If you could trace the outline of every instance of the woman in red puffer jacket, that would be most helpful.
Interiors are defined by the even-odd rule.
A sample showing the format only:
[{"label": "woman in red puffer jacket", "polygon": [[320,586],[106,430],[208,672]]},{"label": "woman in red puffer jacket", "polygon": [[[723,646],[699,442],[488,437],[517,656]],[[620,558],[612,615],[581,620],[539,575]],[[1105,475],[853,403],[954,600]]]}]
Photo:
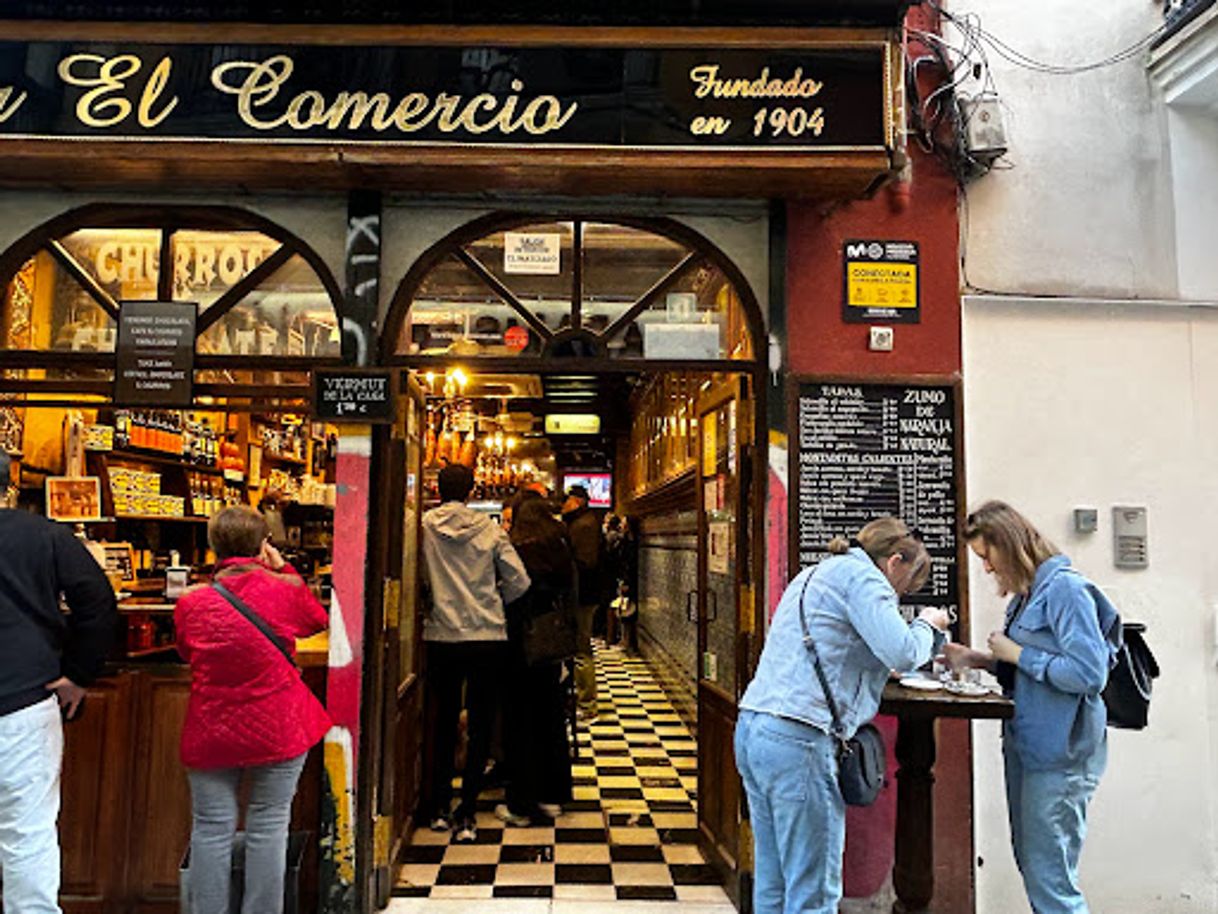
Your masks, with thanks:
[{"label": "woman in red puffer jacket", "polygon": [[[244,914],[282,914],[284,877],[291,803],[308,750],[322,738],[331,725],[325,710],[302,680],[298,669],[268,638],[212,585],[193,589],[179,599],[174,613],[178,651],[192,668],[191,691],[180,745],[191,788],[193,821],[191,838],[190,893],[192,914],[228,914],[232,848],[238,820],[238,790],[243,773],[250,786],[246,814]],[[214,516],[208,524],[208,540],[218,559],[214,578],[258,615],[291,651],[296,638],[310,636],[328,627],[327,614],[303,581],[270,543],[267,523],[257,512],[245,507],[228,507]]]}]

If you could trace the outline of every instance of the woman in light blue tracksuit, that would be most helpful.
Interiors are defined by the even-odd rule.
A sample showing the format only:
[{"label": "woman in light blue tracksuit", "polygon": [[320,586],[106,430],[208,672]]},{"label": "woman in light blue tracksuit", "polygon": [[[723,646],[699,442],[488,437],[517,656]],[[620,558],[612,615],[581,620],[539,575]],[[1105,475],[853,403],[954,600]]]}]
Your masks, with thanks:
[{"label": "woman in light blue tracksuit", "polygon": [[1087,914],[1088,908],[1078,883],[1078,864],[1086,829],[1086,809],[1106,765],[1106,711],[1101,695],[1120,646],[1119,615],[1097,587],[1072,569],[1069,561],[1011,506],[992,500],[968,516],[964,537],[1005,594],[1013,595],[1006,612],[1004,631],[990,633],[987,652],[949,643],[944,650],[953,667],[984,667],[995,673],[1015,703],[1015,716],[1003,726],[1003,744],[1009,820],[1014,854],[1032,910],[1038,914]]},{"label": "woman in light blue tracksuit", "polygon": [[930,560],[924,545],[899,519],[888,517],[874,520],[863,528],[852,545],[840,537],[828,546],[834,556],[796,576],[784,593],[770,627],[758,669],[741,702],[735,737],[736,761],[745,787],[755,846],[754,911],[758,914],[836,914],[841,894],[846,812],[837,782],[837,766],[831,716],[803,636],[802,612],[848,738],[877,712],[884,683],[892,670],[912,670],[929,660],[949,622],[946,611],[928,608],[910,625],[903,620],[898,607],[899,595],[920,589],[930,572]]}]

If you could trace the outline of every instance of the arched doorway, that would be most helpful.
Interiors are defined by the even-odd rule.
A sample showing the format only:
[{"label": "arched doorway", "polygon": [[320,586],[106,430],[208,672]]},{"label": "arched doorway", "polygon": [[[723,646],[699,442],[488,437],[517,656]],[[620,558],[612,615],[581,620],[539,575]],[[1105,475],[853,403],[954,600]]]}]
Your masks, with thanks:
[{"label": "arched doorway", "polygon": [[[664,835],[694,841],[734,897],[740,872],[739,793],[730,744],[737,706],[758,648],[764,509],[764,323],[756,299],[739,269],[706,238],[674,220],[573,214],[495,214],[472,222],[433,245],[401,280],[384,324],[380,357],[406,375],[405,416],[383,444],[382,480],[403,479],[386,504],[404,504],[401,531],[382,560],[384,576],[401,594],[381,636],[385,669],[382,746],[393,746],[376,778],[381,805],[372,814],[394,821],[402,847],[422,790],[427,746],[410,732],[426,734],[424,649],[417,617],[422,609],[414,573],[419,516],[427,509],[429,434],[452,423],[473,451],[485,440],[540,437],[543,417],[594,417],[596,430],[583,435],[584,453],[568,438],[545,453],[549,475],[533,460],[544,484],[558,491],[575,475],[612,477],[614,509],[636,512],[646,520],[639,575],[661,581],[642,614],[655,620],[655,646],[688,681],[688,708],[676,698],[648,734],[633,705],[606,711],[617,720],[577,737],[580,750],[621,752],[625,765],[596,760],[574,792],[577,815],[604,814],[606,858],[574,876],[617,876],[623,860],[647,858],[649,885],[609,884],[622,897],[676,897],[695,888],[679,880],[706,881],[708,869],[676,861],[682,851],[658,846]],[[555,891],[563,885],[563,834],[574,835],[561,821],[538,833]],[[688,742],[662,763],[628,774],[636,750],[662,752],[666,731],[684,728]],[[446,879],[418,861],[436,853],[407,850],[409,879]],[[646,831],[658,842],[652,850],[616,848],[614,837],[637,839]],[[452,403],[482,400],[492,409],[456,408]],[[624,770],[600,777],[594,765]],[[425,892],[433,886],[415,883],[402,889]]]}]

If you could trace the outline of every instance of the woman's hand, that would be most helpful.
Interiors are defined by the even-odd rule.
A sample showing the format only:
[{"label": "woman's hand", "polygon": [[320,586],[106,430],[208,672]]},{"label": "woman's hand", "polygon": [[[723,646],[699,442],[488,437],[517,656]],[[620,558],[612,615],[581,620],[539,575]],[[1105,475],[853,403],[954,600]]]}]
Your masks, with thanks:
[{"label": "woman's hand", "polygon": [[920,612],[917,618],[929,624],[940,631],[947,631],[950,625],[951,620],[950,615],[946,610],[932,607],[927,607]]},{"label": "woman's hand", "polygon": [[995,658],[987,652],[976,650],[966,645],[954,642],[950,642],[944,645],[943,654],[952,670],[957,671],[970,668],[991,669]]},{"label": "woman's hand", "polygon": [[1018,665],[1022,651],[1022,647],[1000,631],[995,631],[989,635],[987,643],[993,655],[996,660]]},{"label": "woman's hand", "polygon": [[286,563],[279,551],[271,542],[269,538],[263,541],[262,547],[259,556],[260,560],[272,569],[277,571],[283,568]]}]

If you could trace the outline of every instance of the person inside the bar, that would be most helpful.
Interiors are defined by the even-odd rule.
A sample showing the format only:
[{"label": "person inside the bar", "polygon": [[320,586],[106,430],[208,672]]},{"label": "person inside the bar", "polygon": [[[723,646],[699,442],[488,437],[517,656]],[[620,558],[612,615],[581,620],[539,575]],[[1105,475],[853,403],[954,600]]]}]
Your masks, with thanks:
[{"label": "person inside the bar", "polygon": [[511,826],[527,826],[535,820],[547,821],[562,815],[562,804],[572,800],[572,773],[562,677],[564,660],[529,662],[524,645],[524,630],[527,619],[558,610],[574,625],[576,573],[572,549],[564,525],[555,518],[548,502],[534,491],[525,491],[515,501],[510,538],[532,581],[527,594],[507,607],[509,650],[507,685],[504,701],[504,723],[508,778],[505,803],[497,805],[496,815]]},{"label": "person inside the bar", "polygon": [[785,590],[771,624],[755,676],[742,699],[735,735],[736,761],[745,787],[754,839],[754,911],[758,914],[836,914],[842,893],[842,861],[845,837],[845,807],[838,783],[833,717],[804,636],[814,645],[847,739],[876,714],[889,672],[913,670],[927,662],[943,642],[950,616],[942,609],[926,608],[909,624],[899,611],[899,596],[919,590],[930,574],[930,558],[921,540],[897,517],[880,517],[864,526],[853,541],[838,537],[828,544],[829,558],[797,575]]},{"label": "person inside the bar", "polygon": [[266,520],[250,507],[234,506],[221,510],[208,523],[208,539],[217,559],[212,585],[195,588],[180,597],[174,612],[177,651],[191,667],[191,687],[181,741],[181,755],[190,782],[192,815],[189,890],[192,914],[229,914],[231,860],[239,813],[239,787],[244,778],[250,791],[245,816],[245,878],[241,914],[280,914],[283,909],[288,836],[292,801],[308,750],[321,740],[332,724],[324,708],[305,684],[293,659],[295,640],[327,629],[329,616],[302,579],[272,545]]},{"label": "person inside the bar", "polygon": [[[522,597],[530,586],[529,575],[503,529],[488,516],[465,505],[474,487],[474,470],[460,464],[450,464],[438,472],[438,487],[442,504],[426,513],[422,520],[425,582],[430,595],[430,607],[424,621],[428,679],[436,709],[436,744],[430,802],[430,826],[435,831],[453,830],[456,843],[473,843],[477,838],[475,811],[488,756],[498,694],[503,685],[507,632],[504,605]],[[462,776],[461,799],[456,811],[451,810],[457,732],[463,692],[467,714],[468,746]]]},{"label": "person inside the bar", "polygon": [[573,547],[578,571],[577,596],[577,634],[578,650],[575,659],[575,680],[579,720],[594,721],[598,716],[596,675],[592,646],[592,638],[596,615],[602,599],[602,579],[604,567],[604,546],[601,526],[595,514],[589,506],[589,493],[584,485],[572,485],[568,490],[562,511]]},{"label": "person inside the bar", "polygon": [[989,633],[986,651],[949,643],[944,652],[954,669],[983,668],[994,673],[1015,705],[1014,717],[1003,724],[1003,749],[1009,824],[1014,855],[1032,909],[1039,914],[1086,914],[1088,907],[1078,882],[1078,865],[1086,829],[1087,808],[1107,763],[1106,710],[1101,696],[1121,644],[1117,609],[1021,513],[1002,501],[988,501],[967,517],[964,535],[970,547],[996,581],[1001,596],[1010,596],[1003,630]]}]

